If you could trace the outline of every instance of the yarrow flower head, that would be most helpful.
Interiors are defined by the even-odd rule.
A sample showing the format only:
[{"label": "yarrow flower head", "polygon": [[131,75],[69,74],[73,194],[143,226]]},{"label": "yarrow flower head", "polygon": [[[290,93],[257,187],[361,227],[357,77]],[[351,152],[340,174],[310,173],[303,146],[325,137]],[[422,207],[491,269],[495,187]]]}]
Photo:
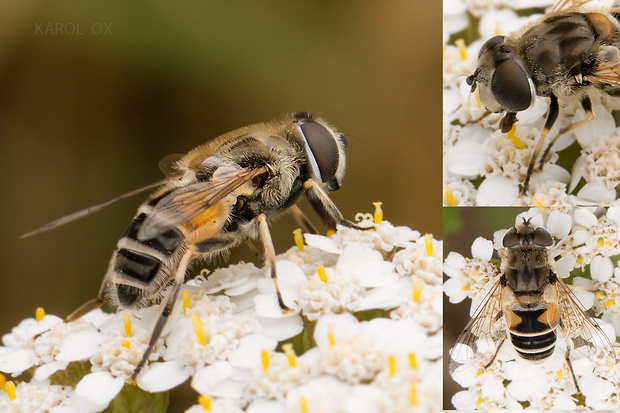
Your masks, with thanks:
[{"label": "yarrow flower head", "polygon": [[132,410],[166,411],[167,391],[189,380],[199,402],[187,411],[314,411],[318,409],[343,412],[367,402],[386,412],[439,411],[441,391],[441,339],[442,335],[441,274],[442,243],[428,234],[424,236],[406,227],[397,227],[383,219],[379,204],[376,213],[359,215],[359,225],[371,229],[362,231],[341,227],[331,237],[312,234],[296,235],[297,245],[277,257],[278,282],[284,302],[293,310],[285,313],[278,305],[273,282],[265,276],[265,270],[243,262],[209,272],[205,271],[182,287],[178,300],[135,383],[129,380],[146,349],[162,309],[160,305],[112,314],[96,310],[73,322],[64,322],[57,317],[39,314],[36,319],[25,320],[4,337],[0,349],[0,372],[20,378],[18,383],[0,392],[0,411],[100,411],[109,406],[132,406]]},{"label": "yarrow flower head", "polygon": [[[518,205],[565,206],[610,204],[618,198],[620,154],[618,147],[620,133],[610,112],[618,108],[619,100],[601,93],[592,93],[593,120],[560,136],[551,148],[542,169],[535,168],[527,193],[519,195],[526,176],[529,161],[540,138],[549,104],[549,98],[536,97],[533,105],[517,114],[518,120],[508,132],[502,132],[499,123],[505,113],[488,113],[479,98],[480,87],[474,89],[467,82],[478,66],[478,56],[483,42],[497,35],[518,36],[537,19],[541,18],[544,9],[556,2],[549,0],[506,1],[502,0],[451,0],[449,9],[444,3],[444,24],[443,111],[444,133],[443,172],[444,205]],[[547,144],[564,128],[587,118],[579,102],[561,100],[559,117],[547,138]],[[605,10],[606,5],[595,0],[583,6],[585,10]]]},{"label": "yarrow flower head", "polygon": [[[492,240],[477,238],[472,246],[472,258],[465,258],[454,252],[449,253],[444,263],[444,271],[448,277],[443,290],[453,304],[468,297],[472,299],[473,324],[463,333],[451,351],[450,369],[452,378],[466,389],[454,395],[452,401],[455,408],[468,410],[479,409],[570,409],[583,408],[596,409],[619,408],[611,395],[620,392],[620,376],[612,369],[618,362],[620,346],[616,341],[616,332],[620,324],[615,300],[620,289],[613,275],[620,272],[614,265],[620,252],[618,248],[618,207],[611,208],[543,209],[532,208],[516,217],[515,228],[527,222],[536,227],[543,227],[554,237],[549,249],[549,267],[553,275],[571,281],[573,286],[563,289],[564,282],[550,280],[549,284],[557,284],[552,295],[547,292],[541,298],[544,308],[559,308],[560,324],[556,330],[561,331],[552,353],[535,361],[526,360],[518,354],[507,336],[508,328],[514,328],[514,320],[508,321],[512,311],[511,288],[497,282],[503,268],[490,259],[494,244],[501,257],[507,257],[503,243],[508,230],[497,230]],[[594,320],[582,312],[589,309],[603,318]],[[583,339],[591,341],[592,346],[583,346]],[[565,360],[566,354],[570,355],[570,364]],[[577,394],[576,384],[582,392]]]}]

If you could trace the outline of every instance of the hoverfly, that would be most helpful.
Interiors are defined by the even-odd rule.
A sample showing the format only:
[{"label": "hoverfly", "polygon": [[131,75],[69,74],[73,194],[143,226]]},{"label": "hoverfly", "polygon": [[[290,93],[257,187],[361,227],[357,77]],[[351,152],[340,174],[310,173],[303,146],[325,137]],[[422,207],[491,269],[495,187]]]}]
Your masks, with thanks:
[{"label": "hoverfly", "polygon": [[521,193],[525,196],[536,163],[546,138],[559,116],[560,108],[571,102],[579,102],[586,114],[586,118],[563,127],[547,146],[539,160],[538,168],[542,169],[552,146],[560,136],[593,120],[592,100],[597,94],[618,95],[620,91],[620,24],[610,9],[583,7],[590,0],[561,0],[549,12],[519,32],[506,36],[498,35],[486,41],[479,52],[477,69],[467,79],[472,93],[478,88],[480,101],[489,112],[506,112],[499,124],[503,133],[508,132],[517,120],[517,113],[532,107],[537,96],[549,97],[549,107],[540,138],[530,158]]},{"label": "hoverfly", "polygon": [[24,236],[29,236],[58,226],[98,210],[116,201],[154,187],[160,186],[141,206],[116,246],[97,298],[86,303],[66,318],[70,322],[107,303],[114,309],[133,309],[162,303],[162,311],[150,338],[149,346],[130,378],[134,381],[145,364],[173,309],[190,262],[198,258],[207,259],[223,254],[244,241],[257,240],[263,245],[266,266],[275,286],[279,305],[285,311],[289,310],[283,300],[277,283],[274,247],[270,235],[268,221],[290,210],[294,210],[303,222],[310,223],[295,205],[303,195],[327,225],[334,228],[338,224],[357,229],[365,229],[345,220],[326,193],[339,189],[344,177],[346,137],[321,118],[302,112],[291,114],[279,120],[247,126],[225,134],[194,149],[174,162],[173,174],[163,180],[52,222]]},{"label": "hoverfly", "polygon": [[526,360],[543,360],[551,356],[555,349],[558,332],[565,338],[566,350],[565,358],[578,393],[580,389],[569,357],[572,350],[589,357],[599,351],[614,355],[613,347],[608,337],[594,319],[590,317],[572,291],[555,272],[555,260],[551,256],[549,247],[553,245],[553,237],[545,228],[532,224],[530,219],[523,218],[523,222],[507,231],[503,238],[502,245],[500,275],[482,301],[450,352],[449,370],[451,375],[464,373],[472,377],[481,369],[490,368],[508,338],[518,356]]}]

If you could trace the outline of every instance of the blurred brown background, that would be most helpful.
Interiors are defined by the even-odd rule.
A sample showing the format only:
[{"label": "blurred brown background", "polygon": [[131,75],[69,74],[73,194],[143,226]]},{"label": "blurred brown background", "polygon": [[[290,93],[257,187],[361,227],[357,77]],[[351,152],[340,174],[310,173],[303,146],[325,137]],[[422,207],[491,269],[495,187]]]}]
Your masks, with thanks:
[{"label": "blurred brown background", "polygon": [[[332,197],[348,220],[357,212],[372,212],[372,201],[382,200],[386,220],[441,237],[441,93],[440,2],[350,0],[333,2],[233,1],[144,2],[47,0],[39,1],[4,1],[0,6],[0,162],[2,176],[1,241],[0,335],[42,306],[49,312],[63,317],[96,294],[114,246],[145,196],[137,196],[84,219],[25,240],[18,236],[51,220],[160,179],[159,160],[170,153],[183,153],[211,138],[244,125],[276,118],[289,111],[304,110],[320,114],[352,138],[344,187]],[[293,245],[294,221],[285,218],[272,228],[278,253]],[[252,256],[241,250],[231,257],[232,263]]]}]

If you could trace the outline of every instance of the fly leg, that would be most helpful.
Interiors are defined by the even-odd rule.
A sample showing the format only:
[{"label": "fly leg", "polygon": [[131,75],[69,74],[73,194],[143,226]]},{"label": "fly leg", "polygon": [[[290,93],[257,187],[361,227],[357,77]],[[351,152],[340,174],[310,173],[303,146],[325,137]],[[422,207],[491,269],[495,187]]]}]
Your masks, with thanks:
[{"label": "fly leg", "polygon": [[306,233],[317,234],[320,232],[318,230],[303,212],[296,204],[291,209],[296,219],[301,226],[304,227]]},{"label": "fly leg", "polygon": [[530,180],[539,154],[545,141],[546,137],[556,121],[559,114],[559,106],[557,98],[555,95],[551,94],[550,99],[550,103],[546,120],[542,130],[541,131],[541,135],[537,144],[529,159],[528,166],[522,190],[520,195],[526,195]]},{"label": "fly leg", "polygon": [[304,184],[304,188],[306,191],[306,195],[311,205],[320,216],[328,227],[335,230],[338,224],[342,225],[346,227],[361,230],[367,230],[375,227],[361,227],[352,222],[345,220],[336,206],[321,187],[313,180],[309,179]]},{"label": "fly leg", "polygon": [[151,353],[164,328],[169,317],[172,312],[182,285],[185,279],[185,275],[190,261],[194,256],[196,249],[194,246],[190,246],[185,252],[181,259],[175,275],[171,289],[171,292],[165,302],[163,310],[159,317],[151,335],[147,348],[145,351],[131,376],[130,380],[135,383],[137,377],[142,369],[146,364]]},{"label": "fly leg", "polygon": [[103,306],[105,300],[98,297],[93,299],[92,299],[82,305],[68,316],[66,317],[66,321],[70,322],[78,319],[90,312],[95,310]]},{"label": "fly leg", "polygon": [[569,357],[570,351],[567,349],[565,357],[566,362],[568,366],[575,385],[577,392],[577,393],[581,393],[576,376],[573,369],[572,364]]},{"label": "fly leg", "polygon": [[567,126],[559,131],[558,135],[549,143],[544,152],[539,162],[538,168],[541,169],[543,168],[544,164],[547,160],[551,148],[555,143],[559,137],[566,133],[590,122],[595,118],[592,108],[592,104],[590,98],[586,95],[581,101],[582,108],[583,108],[586,114],[586,118],[582,120]]},{"label": "fly leg", "polygon": [[293,311],[292,309],[285,305],[277,280],[275,250],[268,226],[267,219],[265,214],[261,214],[257,216],[259,232],[259,238],[263,245],[264,249],[264,255],[267,266],[269,269],[270,276],[274,284],[279,305],[285,314]]}]

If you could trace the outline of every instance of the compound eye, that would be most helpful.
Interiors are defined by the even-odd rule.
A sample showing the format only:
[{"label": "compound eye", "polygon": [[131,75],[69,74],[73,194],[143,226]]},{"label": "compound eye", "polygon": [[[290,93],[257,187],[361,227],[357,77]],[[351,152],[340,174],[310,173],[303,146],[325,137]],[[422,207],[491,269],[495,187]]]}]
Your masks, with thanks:
[{"label": "compound eye", "polygon": [[534,230],[533,242],[537,245],[547,247],[552,245],[553,243],[553,239],[550,233],[545,229],[541,227],[539,227]]},{"label": "compound eye", "polygon": [[530,107],[533,97],[529,78],[527,74],[519,63],[513,59],[507,59],[499,63],[493,74],[491,81],[491,90],[496,101],[506,110],[512,112],[516,112],[524,110]]},{"label": "compound eye", "polygon": [[336,138],[330,131],[323,126],[313,121],[309,121],[304,123],[300,126],[301,130],[312,153],[310,155],[314,157],[320,173],[322,182],[333,181],[339,165],[339,150]]},{"label": "compound eye", "polygon": [[507,231],[503,239],[502,245],[507,248],[513,247],[517,245],[519,241],[518,234],[516,228],[513,227]]}]

